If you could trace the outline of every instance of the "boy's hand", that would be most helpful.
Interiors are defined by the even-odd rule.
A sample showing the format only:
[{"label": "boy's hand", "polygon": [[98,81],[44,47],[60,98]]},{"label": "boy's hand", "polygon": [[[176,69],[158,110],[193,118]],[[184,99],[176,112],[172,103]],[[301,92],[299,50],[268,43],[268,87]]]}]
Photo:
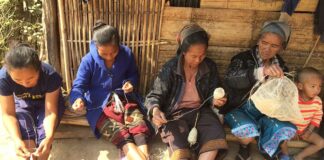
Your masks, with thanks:
[{"label": "boy's hand", "polygon": [[159,128],[161,126],[166,123],[167,123],[167,121],[163,112],[159,110],[159,108],[158,107],[154,107],[152,113],[152,120],[154,124],[155,125]]},{"label": "boy's hand", "polygon": [[133,86],[130,81],[127,81],[122,87],[122,88],[124,92],[125,93],[129,93],[133,91]]},{"label": "boy's hand", "polygon": [[53,138],[47,138],[43,139],[36,151],[33,155],[34,155],[38,157],[40,157],[45,154],[49,154],[49,153],[51,149],[52,141],[53,143]]},{"label": "boy's hand", "polygon": [[25,158],[25,159],[30,157],[31,155],[31,154],[28,150],[26,146],[23,141],[20,141],[15,143],[16,155],[20,157]]},{"label": "boy's hand", "polygon": [[222,106],[227,102],[227,98],[225,97],[218,99],[213,99],[213,103],[215,107],[216,105],[217,108]]},{"label": "boy's hand", "polygon": [[81,98],[77,98],[79,99],[75,100],[72,106],[72,108],[74,111],[81,112],[85,109],[85,107],[84,103]]},{"label": "boy's hand", "polygon": [[305,140],[309,138],[309,136],[313,133],[307,129],[306,129],[301,136],[303,140],[304,139]]}]

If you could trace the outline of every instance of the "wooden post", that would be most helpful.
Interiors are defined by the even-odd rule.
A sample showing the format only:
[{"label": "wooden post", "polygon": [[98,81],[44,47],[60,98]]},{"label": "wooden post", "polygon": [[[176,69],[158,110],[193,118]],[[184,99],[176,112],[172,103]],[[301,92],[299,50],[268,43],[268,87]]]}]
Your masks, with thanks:
[{"label": "wooden post", "polygon": [[48,55],[45,56],[47,57],[50,64],[59,72],[61,71],[60,63],[59,40],[58,24],[57,13],[57,1],[55,0],[43,0],[43,18],[44,38],[44,44],[45,48],[44,53]]},{"label": "wooden post", "polygon": [[58,0],[58,5],[59,17],[60,23],[59,21],[60,31],[61,41],[62,47],[64,68],[62,69],[64,69],[66,88],[68,92],[70,91],[71,87],[70,70],[69,71],[70,63],[68,57],[67,39],[66,31],[66,27],[64,13],[64,4],[63,0]]}]

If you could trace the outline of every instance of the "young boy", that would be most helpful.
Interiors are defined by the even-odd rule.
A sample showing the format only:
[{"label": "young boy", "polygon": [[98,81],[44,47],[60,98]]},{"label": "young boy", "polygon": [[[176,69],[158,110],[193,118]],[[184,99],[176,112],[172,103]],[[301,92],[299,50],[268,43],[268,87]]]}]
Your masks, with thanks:
[{"label": "young boy", "polygon": [[310,67],[306,67],[308,68],[304,68],[297,72],[297,86],[299,93],[299,104],[300,110],[305,120],[297,124],[295,124],[298,130],[297,132],[300,137],[311,144],[295,156],[294,157],[295,160],[302,160],[306,157],[315,153],[324,148],[324,139],[317,134],[318,133],[313,132],[315,127],[319,127],[320,123],[322,119],[323,112],[322,107],[322,101],[318,96],[321,90],[323,78],[321,73],[317,69]]}]

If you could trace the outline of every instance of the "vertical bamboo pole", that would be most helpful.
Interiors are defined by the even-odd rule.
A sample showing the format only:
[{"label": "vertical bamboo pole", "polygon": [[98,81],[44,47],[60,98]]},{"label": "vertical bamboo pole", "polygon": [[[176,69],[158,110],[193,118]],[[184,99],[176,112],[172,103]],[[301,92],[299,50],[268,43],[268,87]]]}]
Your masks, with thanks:
[{"label": "vertical bamboo pole", "polygon": [[128,22],[127,35],[127,42],[129,46],[129,48],[130,46],[133,52],[134,50],[133,44],[131,44],[131,31],[130,33],[133,23],[133,18],[134,16],[133,11],[132,7],[133,9],[133,0],[128,0],[128,1],[127,5],[128,3],[127,9],[128,15],[127,24]]},{"label": "vertical bamboo pole", "polygon": [[[146,14],[147,12],[147,21],[148,25],[147,32],[146,37],[147,35],[147,42],[145,43],[146,51],[144,54],[146,54],[145,57],[145,73],[146,73],[145,75],[143,91],[145,93],[148,86],[147,85],[150,77],[149,77],[153,59],[152,58],[152,54],[153,52],[151,50],[152,40],[151,42],[152,27],[154,26],[152,22],[153,22],[154,17],[154,1],[148,0],[147,9]],[[154,41],[153,42],[154,44]]]},{"label": "vertical bamboo pole", "polygon": [[135,0],[135,2],[133,6],[134,6],[136,7],[132,7],[133,13],[133,21],[132,25],[133,23],[132,32],[132,41],[131,39],[132,46],[132,50],[135,56],[135,58],[139,65],[139,62],[137,58],[138,56],[136,50],[135,43],[136,33],[135,35],[136,31],[137,25],[138,11],[137,13],[138,9],[138,5],[137,7],[138,1],[139,0]]},{"label": "vertical bamboo pole", "polygon": [[79,9],[78,11],[77,3],[81,1],[79,1],[71,0],[75,3],[73,3],[74,21],[74,25],[73,29],[74,35],[74,39],[72,39],[74,42],[75,51],[73,55],[71,53],[71,59],[75,59],[72,70],[72,79],[74,79],[74,77],[77,71],[79,62],[81,58],[80,55],[81,51],[80,50],[81,48],[79,44],[80,44],[80,38],[79,33],[81,28],[79,27],[82,25],[78,24],[81,22],[79,14]]},{"label": "vertical bamboo pole", "polygon": [[[152,38],[153,42],[151,46],[151,54],[152,52],[151,60],[150,65],[151,63],[150,71],[150,75],[154,75],[155,72],[156,62],[159,59],[156,59],[156,54],[157,54],[155,46],[159,44],[156,44],[157,41],[156,38],[158,26],[158,20],[159,8],[161,4],[160,5],[161,1],[162,0],[158,0],[155,4],[154,2],[153,8],[153,12],[152,10],[153,16],[153,27]],[[147,86],[150,86],[150,82],[154,81],[153,80],[153,76],[150,76],[148,80]],[[148,88],[147,87],[145,91],[147,91]]]},{"label": "vertical bamboo pole", "polygon": [[88,4],[88,23],[89,21],[88,32],[89,38],[91,41],[92,37],[92,30],[94,23],[94,16],[93,5],[93,1],[89,1]]},{"label": "vertical bamboo pole", "polygon": [[84,4],[80,3],[82,4],[82,9],[83,13],[82,11],[83,19],[82,33],[82,37],[83,45],[82,43],[83,48],[83,52],[82,57],[87,51],[87,41],[86,30],[88,27],[87,12],[88,12],[87,8],[87,4]]},{"label": "vertical bamboo pole", "polygon": [[104,0],[104,5],[103,3],[104,7],[103,10],[104,10],[103,15],[103,19],[108,25],[108,18],[109,14],[108,9],[108,4],[107,0]]},{"label": "vertical bamboo pole", "polygon": [[148,0],[144,0],[143,8],[142,12],[143,16],[143,27],[141,36],[142,40],[142,44],[143,44],[141,52],[141,72],[142,92],[144,92],[146,85],[145,86],[145,81],[147,76],[146,67],[146,52],[147,38],[148,24],[149,13],[146,11],[149,10],[149,4]]},{"label": "vertical bamboo pole", "polygon": [[120,1],[116,1],[117,11],[115,12],[117,17],[117,21],[118,25],[116,27],[118,26],[118,30],[120,37],[120,38],[123,42],[122,36],[124,35],[122,35],[123,23],[122,25],[123,19],[122,8],[122,4],[123,0],[118,0]]},{"label": "vertical bamboo pole", "polygon": [[94,18],[94,23],[93,24],[95,24],[95,22],[101,17],[98,17],[99,14],[98,13],[99,11],[98,4],[97,0],[91,0],[93,3],[93,10],[92,8],[93,13],[92,11]]},{"label": "vertical bamboo pole", "polygon": [[99,18],[100,20],[104,20],[104,12],[103,8],[104,6],[104,2],[103,1],[105,0],[99,0],[99,5],[97,9],[98,9],[99,13]]},{"label": "vertical bamboo pole", "polygon": [[126,45],[127,44],[126,33],[128,26],[127,19],[128,21],[127,17],[128,19],[128,11],[126,7],[127,7],[127,0],[122,0],[123,2],[122,8],[123,14],[123,22],[122,20],[123,24],[123,28],[122,31],[123,41]]},{"label": "vertical bamboo pole", "polygon": [[77,1],[76,6],[75,6],[78,18],[78,24],[77,28],[79,29],[77,29],[78,35],[78,47],[77,62],[74,72],[74,78],[76,74],[76,71],[77,73],[79,67],[80,61],[82,57],[83,50],[82,49],[83,45],[82,47],[82,28],[85,27],[81,24],[83,24],[82,11],[83,13],[81,3],[82,3],[81,1]]},{"label": "vertical bamboo pole", "polygon": [[141,70],[140,63],[141,63],[140,59],[139,46],[139,31],[141,27],[141,5],[142,7],[141,2],[143,0],[138,0],[137,3],[136,12],[137,10],[136,24],[134,25],[135,31],[135,38],[133,42],[134,42],[135,46],[136,59],[137,59],[139,65],[138,65],[140,72]]},{"label": "vertical bamboo pole", "polygon": [[71,88],[71,84],[69,72],[69,62],[67,52],[68,52],[66,44],[67,44],[66,33],[66,27],[64,15],[64,10],[63,0],[58,0],[58,5],[60,24],[61,39],[62,43],[63,58],[64,66],[65,78],[66,84],[66,88],[68,92],[69,92]]},{"label": "vertical bamboo pole", "polygon": [[67,26],[69,28],[68,31],[67,42],[69,46],[68,55],[67,53],[69,61],[71,62],[69,66],[69,72],[72,80],[73,76],[73,70],[76,62],[76,58],[72,58],[72,55],[75,55],[76,51],[75,42],[74,44],[75,35],[75,33],[74,35],[76,29],[74,28],[74,24],[76,20],[75,19],[75,14],[73,9],[74,7],[74,0],[68,0],[67,2],[68,4],[66,6],[68,9],[66,13],[69,15],[68,23],[69,22]]},{"label": "vertical bamboo pole", "polygon": [[114,25],[117,29],[118,28],[118,24],[117,21],[118,23],[117,18],[117,13],[116,15],[117,9],[117,0],[112,0],[114,1],[113,4],[113,8],[112,13],[114,18],[113,19],[113,24],[114,22],[113,27]]},{"label": "vertical bamboo pole", "polygon": [[113,6],[112,8],[113,4],[112,6],[113,1],[112,0],[108,0],[108,18],[109,22],[108,23],[109,25],[113,25],[113,15],[112,17]]},{"label": "vertical bamboo pole", "polygon": [[[163,15],[165,3],[165,0],[161,0],[162,2],[161,8],[160,6],[159,9],[158,13],[159,15],[158,17],[159,21],[158,36],[157,41],[160,42],[161,40],[161,31],[162,25]],[[154,73],[158,73],[157,72],[158,67],[157,66],[158,62],[157,62],[159,58],[159,54],[158,54],[160,50],[160,45],[157,45],[157,50],[156,59],[155,57],[156,63],[155,61],[156,67]]]}]

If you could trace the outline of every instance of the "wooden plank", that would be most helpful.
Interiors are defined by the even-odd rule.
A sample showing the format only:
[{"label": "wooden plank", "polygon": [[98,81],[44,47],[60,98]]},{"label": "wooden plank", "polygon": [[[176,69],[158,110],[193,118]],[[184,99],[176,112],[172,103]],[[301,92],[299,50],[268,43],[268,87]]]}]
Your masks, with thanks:
[{"label": "wooden plank", "polygon": [[[74,124],[70,125],[67,124],[69,123],[61,123],[61,124],[55,133],[54,138],[58,139],[59,138],[90,138],[94,137],[94,136],[90,128],[86,126],[75,126]],[[309,143],[299,140],[293,140],[288,142],[288,147],[295,148],[303,148],[307,146],[308,146]],[[224,126],[225,131],[226,135],[226,140],[229,141],[234,141],[238,142],[238,138],[231,134],[230,128],[229,128],[226,126]],[[256,141],[253,141],[254,144],[256,144]]]},{"label": "wooden plank", "polygon": [[[216,46],[210,45],[207,51],[207,57],[211,58],[214,62],[215,61],[218,67],[221,76],[222,78],[224,74],[232,57],[237,54],[244,51],[250,49],[248,48],[232,47],[228,47]],[[302,67],[306,60],[308,55],[308,52],[302,51],[286,50],[285,52],[281,54],[281,55],[286,62],[287,65],[290,70],[294,70],[298,68]],[[158,62],[158,69],[160,69],[162,65],[175,56],[178,45],[174,44],[170,44],[166,45],[160,45],[159,57]],[[313,56],[309,63],[309,65],[318,69],[324,74],[324,56],[323,52],[318,52],[318,51],[313,54]],[[157,74],[152,74],[155,75]]]},{"label": "wooden plank", "polygon": [[[211,34],[210,44],[212,45],[238,47],[249,47],[255,45],[259,35],[260,29],[266,21],[278,19],[280,14],[277,12],[253,11],[245,10],[221,9],[199,9],[171,7],[167,7],[164,11],[161,34],[161,39],[166,41],[172,44],[176,44],[175,38],[182,26],[188,23],[193,22],[197,23],[207,30]],[[289,44],[287,49],[301,51],[309,52],[315,43],[316,37],[313,31],[313,14],[307,13],[295,13],[288,23],[292,26],[292,32]],[[324,51],[324,44],[319,44],[317,51]]]},{"label": "wooden plank", "polygon": [[63,124],[75,125],[82,126],[89,126],[89,124],[86,118],[87,117],[81,116],[79,117],[63,117],[60,123]]},{"label": "wooden plank", "polygon": [[60,62],[60,55],[59,46],[60,48],[59,41],[59,34],[57,8],[57,1],[55,0],[48,0],[43,2],[43,11],[44,15],[43,17],[44,25],[44,29],[45,49],[45,55],[46,53],[50,64],[54,67],[57,72],[61,71]]},{"label": "wooden plank", "polygon": [[211,36],[210,43],[212,45],[231,46],[248,47],[250,43],[250,38],[252,37],[253,21],[253,11],[245,11],[239,12],[236,10],[212,9],[190,9],[176,8],[166,7],[163,18],[161,34],[161,39],[173,44],[177,43],[175,39],[176,36],[182,27],[186,24],[193,22],[197,23],[207,30],[206,31],[210,33]]},{"label": "wooden plank", "polygon": [[163,14],[163,18],[168,21],[169,20],[180,20],[178,19],[185,20],[192,20],[190,19],[197,20],[211,20],[219,22],[249,22],[253,22],[254,11],[245,10],[227,9],[208,9],[194,8],[174,7],[165,7]]},{"label": "wooden plank", "polygon": [[[252,24],[250,23],[227,22],[207,21],[196,21],[199,25],[205,29],[211,35],[210,40],[210,44],[212,45],[229,46],[246,47],[250,46],[250,42],[252,35]],[[167,41],[172,44],[177,44],[176,40],[176,36],[182,27],[186,24],[190,23],[190,21],[164,21],[162,25],[161,38],[163,40]]]},{"label": "wooden plank", "polygon": [[[200,7],[203,8],[217,8],[238,9],[253,10],[272,11],[281,11],[283,5],[283,1],[263,2],[265,1],[255,0],[201,0],[200,3]],[[301,0],[298,5],[296,9],[296,12],[315,12],[317,4],[318,4],[319,0]]]}]

